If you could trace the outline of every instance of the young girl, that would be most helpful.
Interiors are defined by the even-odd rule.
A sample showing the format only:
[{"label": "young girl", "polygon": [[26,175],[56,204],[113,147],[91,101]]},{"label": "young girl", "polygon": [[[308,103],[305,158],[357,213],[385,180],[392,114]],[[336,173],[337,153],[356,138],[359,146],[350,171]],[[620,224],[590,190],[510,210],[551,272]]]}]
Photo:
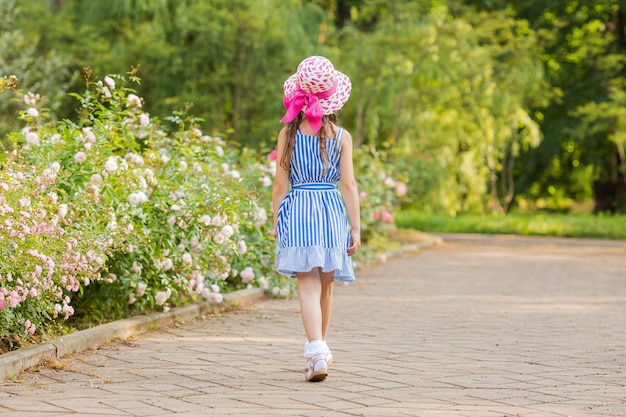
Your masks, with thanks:
[{"label": "young girl", "polygon": [[301,61],[296,72],[284,82],[284,102],[287,112],[281,122],[288,124],[280,131],[277,148],[279,157],[272,195],[274,226],[272,233],[277,239],[276,267],[279,272],[297,278],[302,320],[308,341],[305,345],[304,354],[307,361],[305,378],[309,381],[320,381],[326,378],[332,355],[325,339],[331,317],[333,281],[351,282],[355,279],[351,258],[360,246],[360,222],[359,195],[352,165],[352,139],[349,133],[337,125],[336,113],[348,100],[352,84],[347,76],[335,70],[333,64],[325,57],[313,56]]}]

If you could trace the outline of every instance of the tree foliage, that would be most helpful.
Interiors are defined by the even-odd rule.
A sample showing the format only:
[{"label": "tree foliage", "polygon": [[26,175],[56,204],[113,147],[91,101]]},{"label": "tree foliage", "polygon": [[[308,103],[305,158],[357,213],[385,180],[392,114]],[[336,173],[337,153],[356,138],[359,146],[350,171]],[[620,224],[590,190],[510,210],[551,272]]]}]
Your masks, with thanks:
[{"label": "tree foliage", "polygon": [[[622,133],[626,40],[626,7],[616,0],[597,1],[557,0],[547,3],[540,0],[209,0],[104,0],[100,1],[54,0],[3,1],[0,76],[16,74],[26,88],[44,92],[53,101],[49,107],[59,119],[76,117],[64,94],[78,88],[83,67],[92,67],[95,74],[120,73],[137,66],[143,82],[137,91],[146,98],[146,110],[153,115],[167,114],[193,103],[192,112],[204,118],[204,130],[227,136],[233,144],[266,150],[272,147],[280,125],[282,84],[302,58],[314,54],[327,56],[353,80],[353,93],[341,116],[359,146],[405,169],[410,178],[410,203],[426,210],[500,212],[526,201],[546,201],[560,209],[566,199],[583,200],[596,196],[598,209],[619,210],[618,197],[610,194],[602,206],[600,188],[614,193],[625,180]],[[11,119],[1,119],[0,132],[11,130]],[[0,101],[5,110],[11,104]]]},{"label": "tree foliage", "polygon": [[[342,42],[352,54],[346,61],[355,75],[354,106],[350,118],[356,121],[355,136],[357,141],[371,146],[392,148],[395,160],[406,159],[407,168],[431,169],[440,176],[435,201],[440,203],[438,207],[453,213],[461,211],[480,211],[487,207],[500,212],[512,201],[514,182],[511,178],[512,165],[520,150],[538,144],[540,136],[537,126],[528,113],[527,106],[540,91],[542,73],[538,60],[533,57],[535,42],[527,24],[500,13],[499,19],[486,20],[484,15],[467,12],[461,17],[455,16],[450,8],[442,4],[425,8],[423,4],[405,2],[380,17],[369,35],[355,29],[344,32]],[[422,173],[412,169],[414,185]],[[417,159],[426,160],[425,164],[409,164]]]},{"label": "tree foliage", "polygon": [[[42,39],[43,33],[29,26],[28,21],[20,17],[28,14],[37,15],[41,14],[41,9],[36,7],[26,7],[16,0],[2,0],[0,4],[0,77],[14,75],[17,79],[15,84],[25,91],[34,91],[48,97],[47,107],[54,111],[58,111],[62,106],[65,94],[68,90],[72,74],[72,70],[62,56],[56,49],[47,47]],[[5,142],[5,134],[17,128],[19,124],[15,117],[18,107],[11,100],[11,95],[0,96],[0,132],[2,136],[2,141]]]},{"label": "tree foliage", "polygon": [[507,2],[501,1],[477,2],[487,9],[512,9],[519,18],[526,19],[539,37],[550,97],[548,102],[534,108],[545,138],[539,147],[526,153],[523,158],[524,170],[518,173],[523,186],[522,191],[532,198],[546,196],[556,199],[566,196],[579,200],[595,196],[595,211],[624,211],[626,207],[626,178],[624,174],[623,146],[619,133],[623,124],[624,93],[626,69],[626,6],[618,0],[597,1],[559,0],[548,2],[536,0]]}]

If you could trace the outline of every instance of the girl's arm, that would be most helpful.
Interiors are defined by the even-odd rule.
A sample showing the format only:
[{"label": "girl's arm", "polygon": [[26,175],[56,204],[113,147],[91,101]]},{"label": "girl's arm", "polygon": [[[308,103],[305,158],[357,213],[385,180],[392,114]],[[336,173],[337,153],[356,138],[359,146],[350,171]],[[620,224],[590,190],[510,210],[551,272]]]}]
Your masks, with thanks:
[{"label": "girl's arm", "polygon": [[352,137],[345,129],[342,135],[342,140],[340,162],[340,186],[342,194],[344,200],[351,229],[351,240],[350,245],[347,249],[348,255],[351,256],[357,251],[361,244],[360,233],[360,217],[359,196],[358,187],[355,179],[353,165],[353,152]]},{"label": "girl's arm", "polygon": [[289,171],[282,167],[280,162],[287,139],[286,134],[286,128],[283,128],[280,132],[278,137],[277,148],[276,174],[274,179],[272,193],[272,202],[273,220],[274,230],[268,233],[276,238],[277,235],[277,225],[278,209],[281,203],[289,191]]}]

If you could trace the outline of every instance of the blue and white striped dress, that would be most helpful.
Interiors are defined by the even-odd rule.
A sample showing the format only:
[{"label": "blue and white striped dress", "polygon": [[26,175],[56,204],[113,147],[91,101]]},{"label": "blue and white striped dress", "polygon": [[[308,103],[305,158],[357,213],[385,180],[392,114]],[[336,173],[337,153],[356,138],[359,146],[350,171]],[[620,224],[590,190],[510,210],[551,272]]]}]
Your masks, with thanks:
[{"label": "blue and white striped dress", "polygon": [[350,240],[348,220],[342,198],[338,188],[340,177],[339,167],[342,129],[340,127],[335,138],[325,140],[330,167],[326,170],[319,148],[319,140],[317,136],[305,135],[298,129],[295,139],[294,148],[291,160],[290,181],[292,188],[280,205],[277,218],[277,238],[276,267],[279,273],[295,277],[296,272],[308,272],[317,267],[321,267],[323,272],[334,271],[334,280],[349,282],[355,280],[352,262],[346,251]]}]

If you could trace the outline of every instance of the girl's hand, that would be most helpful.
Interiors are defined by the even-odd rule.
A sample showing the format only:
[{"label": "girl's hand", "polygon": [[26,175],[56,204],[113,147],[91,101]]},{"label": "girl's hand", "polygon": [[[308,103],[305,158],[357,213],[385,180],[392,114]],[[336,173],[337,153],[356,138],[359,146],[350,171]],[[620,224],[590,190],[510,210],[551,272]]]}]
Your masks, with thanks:
[{"label": "girl's hand", "polygon": [[276,229],[274,229],[269,231],[268,230],[267,235],[271,236],[275,238],[277,237],[277,233]]},{"label": "girl's hand", "polygon": [[353,231],[351,234],[350,245],[347,249],[347,253],[349,257],[350,256],[354,255],[361,245],[360,231]]}]

